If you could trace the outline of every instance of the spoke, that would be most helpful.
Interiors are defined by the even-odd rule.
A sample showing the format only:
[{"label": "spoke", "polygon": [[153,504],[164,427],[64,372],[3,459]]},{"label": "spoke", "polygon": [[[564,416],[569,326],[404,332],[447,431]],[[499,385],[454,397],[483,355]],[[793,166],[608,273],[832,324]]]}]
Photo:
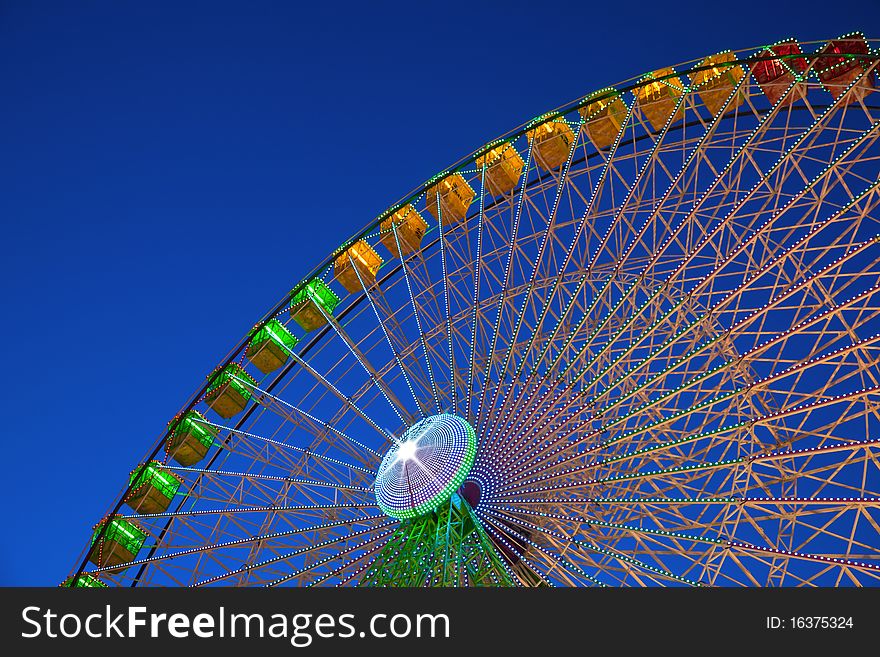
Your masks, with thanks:
[{"label": "spoke", "polygon": [[440,193],[438,188],[436,195],[436,200],[437,218],[439,233],[444,298],[446,333],[448,345],[448,359],[450,375],[450,384],[451,406],[453,414],[457,413],[456,386],[456,375],[450,315],[450,308],[448,284],[448,278],[447,261],[445,241],[443,229],[443,217],[441,212]]},{"label": "spoke", "polygon": [[509,515],[499,511],[494,511],[494,515],[534,531],[540,532],[552,537],[563,540],[578,548],[584,548],[591,551],[609,556],[619,562],[635,566],[643,570],[692,586],[701,586],[700,582],[677,575],[667,570],[653,566],[635,558],[602,547],[584,539],[578,539],[536,524]]},{"label": "spoke", "polygon": [[311,365],[308,361],[297,354],[287,346],[281,338],[275,334],[269,326],[264,326],[265,330],[273,337],[278,345],[301,366],[327,389],[348,406],[386,439],[390,439],[390,434],[379,426],[378,423],[369,416],[349,397],[344,394],[333,384],[314,368]]},{"label": "spoke", "polygon": [[140,519],[160,518],[189,517],[204,515],[216,515],[271,512],[278,513],[310,511],[336,511],[346,509],[354,509],[375,508],[377,504],[369,503],[341,503],[339,504],[314,504],[277,506],[273,505],[265,506],[240,507],[229,509],[206,509],[171,512],[151,513],[120,514],[121,517]]},{"label": "spoke", "polygon": [[[376,318],[377,323],[381,330],[410,392],[419,414],[424,418],[422,407],[416,395],[408,373],[401,360],[390,338],[384,322],[380,318],[375,302],[365,284],[359,269],[349,253],[348,256],[350,265],[357,277],[363,291],[368,300]],[[386,437],[391,439],[390,434],[383,432]]]},{"label": "spoke", "polygon": [[391,225],[397,247],[398,253],[401,260],[401,266],[413,313],[422,348],[433,397],[436,405],[437,412],[440,413],[442,409],[430,361],[430,356],[418,309],[406,264],[407,260],[404,256],[401,248],[399,235],[396,224],[392,221]]},{"label": "spoke", "polygon": [[[309,584],[310,587],[317,586],[330,579],[338,576],[347,569],[359,562],[374,556],[385,546],[383,539],[393,534],[394,528],[380,534],[370,541],[360,544],[354,548],[339,553],[336,558],[344,556],[350,552],[365,548],[370,545],[377,544],[375,546],[350,559],[343,561],[340,566],[318,578]],[[372,560],[361,569],[357,569],[350,574],[349,578],[355,577],[372,563]],[[344,579],[337,587],[344,583]]]},{"label": "spoke", "polygon": [[[506,527],[502,530],[492,517],[478,510],[474,513],[484,521],[484,526],[487,531],[506,548],[513,553],[518,553],[517,548],[508,539],[507,534],[510,530]],[[549,586],[554,586],[553,582],[546,577],[537,566],[524,555],[520,554],[519,559],[523,563],[539,578],[542,584]],[[522,586],[522,581],[514,572],[505,559],[501,560],[502,565],[512,580]]]},{"label": "spoke", "polygon": [[[521,511],[520,505],[528,504],[543,505],[583,506],[593,504],[636,505],[714,505],[754,505],[759,506],[770,504],[864,506],[874,507],[880,505],[880,497],[707,497],[688,498],[682,497],[612,497],[572,498],[514,498],[505,501],[518,506],[506,508],[511,511]],[[852,449],[852,444],[837,446],[837,450]],[[792,454],[785,454],[785,458],[789,458]],[[822,452],[834,451],[827,449]]]},{"label": "spoke", "polygon": [[[286,531],[276,532],[218,543],[179,550],[143,559],[139,559],[128,562],[128,566],[133,566],[169,560],[213,550],[291,536],[324,528],[344,526],[357,522],[380,520],[385,519],[384,515],[363,516],[355,520],[350,519],[340,522],[323,523],[307,527],[302,527]],[[113,571],[114,567],[95,568],[93,572]],[[225,573],[223,577],[231,575],[233,573]],[[314,549],[313,545],[307,549]],[[241,570],[248,570],[247,566]]]},{"label": "spoke", "polygon": [[[519,191],[511,233],[506,262],[490,344],[490,348],[487,354],[486,367],[476,422],[479,428],[477,433],[478,439],[482,441],[486,423],[488,419],[488,409],[486,405],[486,396],[490,383],[493,358],[497,350],[497,343],[502,314],[510,281],[512,263],[516,245],[521,216],[532,157],[533,142],[530,141],[522,175],[522,181]],[[499,380],[495,385],[500,387],[502,383],[500,375]]]},{"label": "spoke", "polygon": [[354,465],[316,452],[306,448],[299,447],[280,441],[268,438],[252,433],[203,420],[197,420],[198,423],[213,427],[230,433],[264,442],[314,458],[323,460],[371,475],[374,474],[373,470]]},{"label": "spoke", "polygon": [[372,384],[375,385],[394,412],[405,425],[410,424],[405,416],[409,415],[407,410],[388,387],[383,384],[375,369],[367,360],[365,356],[338,323],[335,318],[326,311],[320,303],[312,304],[318,309],[326,321],[332,328],[364,370]]},{"label": "spoke", "polygon": [[[880,564],[872,564],[823,555],[784,550],[772,547],[761,546],[751,543],[699,536],[682,532],[633,526],[593,519],[582,521],[588,525],[622,530],[626,533],[648,536],[674,541],[677,547],[676,552],[680,554],[687,554],[680,545],[680,541],[717,545],[727,548],[732,548],[749,551],[783,554],[790,557],[844,565],[850,567],[872,571],[880,571]],[[516,514],[524,513],[543,518],[552,518],[566,522],[572,522],[573,517],[559,514],[525,511],[515,508],[506,507],[501,509],[500,515],[512,520],[516,517],[507,513]],[[538,528],[538,524],[526,523],[527,527]],[[678,577],[667,572],[666,574]]]},{"label": "spoke", "polygon": [[[575,234],[568,247],[554,282],[542,305],[542,314],[538,320],[527,345],[523,350],[519,365],[510,386],[520,377],[528,355],[539,333],[553,298],[561,286],[560,281],[562,275],[567,269],[588,219],[593,211],[594,204],[605,181],[614,158],[623,133],[621,130],[616,137],[606,160],[600,171],[599,176],[580,219]],[[568,305],[562,315],[564,317],[588,280],[588,276],[585,272],[580,278],[576,287],[570,297]],[[547,339],[544,349],[536,362],[543,360],[547,350],[554,340],[562,323],[561,318]],[[499,437],[509,414],[509,410],[495,427],[495,437]],[[626,124],[631,120],[632,106],[629,106],[622,125]],[[534,375],[533,371],[523,385],[528,385]],[[512,395],[508,394],[506,400],[512,400]],[[511,341],[511,352],[514,341]],[[504,404],[500,411],[504,412]]]},{"label": "spoke", "polygon": [[[388,522],[360,531],[340,536],[335,539],[327,541],[318,545],[311,545],[297,550],[237,569],[228,572],[221,575],[205,579],[194,586],[203,586],[218,582],[233,576],[252,572],[260,568],[287,560],[310,552],[316,549],[329,546],[339,542],[349,540],[375,531],[380,528],[386,527],[392,523]],[[316,562],[312,566],[293,573],[286,579],[291,579],[315,567],[321,566],[323,562]],[[369,542],[367,541],[348,549],[352,551],[361,548]],[[266,586],[277,585],[280,581],[268,583]]]},{"label": "spoke", "polygon": [[350,443],[376,456],[381,457],[380,453],[360,442],[350,437],[340,430],[292,404],[264,390],[247,380],[233,375],[232,378],[242,384],[251,388],[258,394],[260,398],[267,398],[272,400],[325,428],[327,430],[341,437]]},{"label": "spoke", "polygon": [[162,469],[174,472],[193,473],[212,477],[216,476],[233,477],[250,480],[262,480],[295,483],[309,486],[324,487],[346,491],[354,491],[372,494],[372,489],[353,485],[338,484],[330,482],[313,480],[299,477],[287,477],[213,469],[210,470],[190,467],[163,465]]},{"label": "spoke", "polygon": [[[574,488],[587,487],[591,485],[628,480],[641,480],[669,475],[687,474],[693,472],[729,468],[772,458],[786,458],[802,454],[841,450],[849,447],[874,444],[875,440],[801,450],[790,450],[774,453],[776,457],[769,455],[757,455],[753,457],[742,457],[712,462],[705,462],[651,471],[626,473],[603,478],[590,479],[516,491],[523,486],[529,486],[540,480],[521,480],[522,484],[513,486],[499,494],[500,497],[569,489]],[[863,390],[817,402],[802,405],[753,420],[749,423],[742,423],[725,427],[716,431],[717,434],[740,430],[747,424],[757,424],[778,419],[786,415],[795,415],[805,413],[851,399],[867,395],[880,393],[880,387],[872,390]]]},{"label": "spoke", "polygon": [[472,420],[471,405],[474,394],[473,387],[474,383],[475,359],[478,337],[477,331],[478,311],[480,304],[480,276],[483,254],[482,250],[483,228],[485,219],[484,215],[485,183],[487,166],[484,162],[480,172],[480,196],[479,200],[480,206],[478,218],[477,247],[476,260],[474,272],[474,284],[472,330],[472,336],[470,353],[465,416],[468,420]]},{"label": "spoke", "polygon": [[[499,371],[499,380],[494,392],[492,406],[497,407],[499,394],[504,384],[504,379],[509,367],[514,351],[514,346],[524,319],[528,302],[534,286],[538,269],[545,255],[549,236],[555,224],[558,206],[565,185],[568,178],[568,174],[578,141],[577,137],[572,140],[567,158],[560,173],[552,206],[541,240],[537,255],[534,260],[528,282],[523,293],[515,324],[509,340],[508,348],[504,357],[504,362]],[[556,288],[559,280],[557,277],[550,289],[550,295]],[[508,398],[514,384],[513,379],[508,385]],[[576,134],[580,135],[583,119],[580,120]],[[501,409],[505,406],[506,398],[501,401]]]},{"label": "spoke", "polygon": [[504,527],[495,521],[489,514],[481,512],[479,515],[485,521],[492,524],[496,531],[506,531],[513,535],[517,540],[529,545],[544,554],[554,562],[577,576],[585,579],[595,585],[604,587],[606,585],[601,582],[594,576],[589,574],[572,562],[562,557],[551,552],[545,548],[530,540],[527,536],[508,527]]}]

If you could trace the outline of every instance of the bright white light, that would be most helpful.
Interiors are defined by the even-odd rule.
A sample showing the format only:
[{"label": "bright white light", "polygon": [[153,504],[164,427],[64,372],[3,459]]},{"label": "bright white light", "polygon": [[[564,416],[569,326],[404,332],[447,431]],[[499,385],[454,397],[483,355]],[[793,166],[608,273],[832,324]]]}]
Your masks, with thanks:
[{"label": "bright white light", "polygon": [[415,457],[417,446],[417,441],[411,440],[400,444],[397,451],[397,459],[400,460],[407,461]]},{"label": "bright white light", "polygon": [[473,465],[476,452],[476,435],[474,430],[463,418],[450,414],[439,414],[424,419],[409,427],[394,443],[383,458],[376,475],[374,488],[379,509],[391,517],[402,519],[419,517],[448,501],[461,484]]}]

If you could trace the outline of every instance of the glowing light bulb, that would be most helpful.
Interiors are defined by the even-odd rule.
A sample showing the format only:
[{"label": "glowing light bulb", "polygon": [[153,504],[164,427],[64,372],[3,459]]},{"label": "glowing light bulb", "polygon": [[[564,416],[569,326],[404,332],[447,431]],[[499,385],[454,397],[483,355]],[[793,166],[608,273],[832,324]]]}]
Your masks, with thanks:
[{"label": "glowing light bulb", "polygon": [[401,443],[398,448],[397,453],[397,459],[403,461],[407,461],[415,457],[418,445],[418,440],[410,440]]}]

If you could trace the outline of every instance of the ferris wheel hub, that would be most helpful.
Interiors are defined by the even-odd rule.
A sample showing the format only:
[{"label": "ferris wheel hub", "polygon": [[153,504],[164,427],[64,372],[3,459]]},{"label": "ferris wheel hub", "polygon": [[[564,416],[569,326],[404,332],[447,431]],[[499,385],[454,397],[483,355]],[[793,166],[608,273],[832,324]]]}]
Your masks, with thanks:
[{"label": "ferris wheel hub", "polygon": [[384,457],[376,476],[375,487],[376,499],[381,510],[388,515],[400,519],[414,518],[430,513],[449,500],[464,481],[473,466],[476,452],[476,433],[472,426],[464,419],[456,415],[444,413],[423,419],[406,430],[400,438],[394,439],[394,443]]}]

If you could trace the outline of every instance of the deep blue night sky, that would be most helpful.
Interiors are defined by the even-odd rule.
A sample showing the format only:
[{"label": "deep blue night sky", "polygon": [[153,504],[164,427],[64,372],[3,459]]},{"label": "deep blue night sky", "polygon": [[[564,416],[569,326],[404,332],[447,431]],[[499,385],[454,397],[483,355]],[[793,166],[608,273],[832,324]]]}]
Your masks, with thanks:
[{"label": "deep blue night sky", "polygon": [[155,443],[166,423],[256,320],[324,256],[409,190],[473,149],[536,115],[596,89],[656,68],[727,49],[748,48],[791,36],[814,41],[858,29],[880,38],[880,3],[745,3],[663,2],[535,2],[204,2],[0,2],[0,201],[5,369],[2,404],[4,519],[0,556],[0,585],[56,585],[73,566],[94,524],[115,500],[129,472]]}]

